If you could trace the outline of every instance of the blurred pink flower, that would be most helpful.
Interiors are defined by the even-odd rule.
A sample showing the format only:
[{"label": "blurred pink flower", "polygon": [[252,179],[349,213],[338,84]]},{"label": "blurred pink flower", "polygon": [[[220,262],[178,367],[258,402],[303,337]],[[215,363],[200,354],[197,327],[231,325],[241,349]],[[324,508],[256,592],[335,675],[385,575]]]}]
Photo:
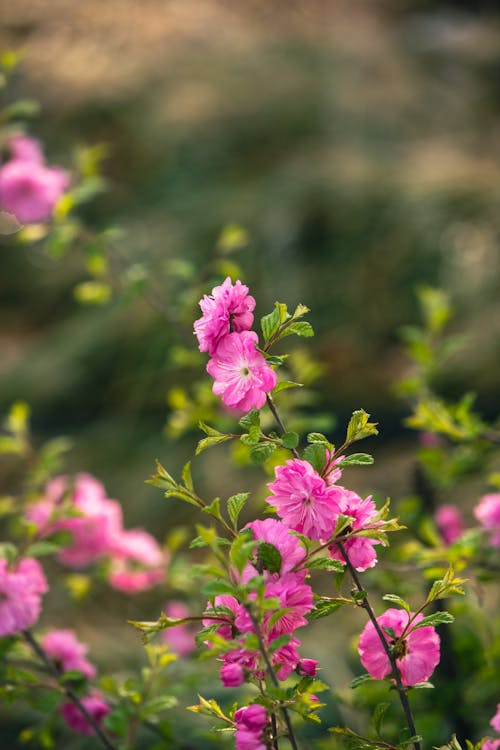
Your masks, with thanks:
[{"label": "blurred pink flower", "polygon": [[32,558],[26,558],[10,569],[5,559],[0,559],[0,636],[12,635],[28,628],[37,621],[41,610],[41,596],[48,591],[48,585],[42,569],[37,560]]},{"label": "blurred pink flower", "polygon": [[224,687],[238,687],[244,683],[244,670],[240,664],[236,663],[225,662],[221,667],[220,672],[220,677]]},{"label": "blurred pink flower", "polygon": [[500,547],[500,493],[492,493],[484,495],[479,503],[474,509],[474,514],[484,528],[493,531],[490,542],[493,547]]},{"label": "blurred pink flower", "polygon": [[274,389],[277,382],[277,375],[266,362],[265,357],[257,350],[258,336],[254,331],[244,331],[240,333],[230,333],[222,339],[213,356],[209,361],[206,368],[209,374],[214,378],[213,393],[221,397],[224,404],[231,409],[241,412],[248,412],[252,409],[260,409],[266,401],[266,394]]},{"label": "blurred pink flower", "polygon": [[[65,720],[71,729],[78,733],[88,735],[94,735],[94,730],[80,710],[74,703],[70,702],[61,705],[61,712]],[[97,724],[101,724],[103,719],[109,714],[111,710],[98,691],[93,691],[88,695],[80,698],[81,703]]]},{"label": "blurred pink flower", "polygon": [[217,348],[222,339],[231,332],[240,332],[249,330],[252,326],[254,317],[252,312],[255,307],[255,299],[248,294],[248,287],[244,285],[238,280],[233,284],[228,276],[222,285],[214,287],[210,296],[205,295],[199,303],[203,314],[201,318],[195,321],[194,326],[195,333],[198,339],[200,352],[207,351],[210,356],[214,356]]},{"label": "blurred pink flower", "polygon": [[93,679],[96,675],[96,669],[85,657],[88,651],[88,647],[77,639],[74,631],[67,629],[59,630],[55,629],[48,632],[42,639],[42,644],[45,651],[58,666],[62,672],[77,670],[84,674],[88,679]]},{"label": "blurred pink flower", "polygon": [[166,554],[152,535],[141,529],[119,531],[114,537],[111,544],[111,564],[108,579],[111,586],[129,594],[145,591],[162,582],[165,577],[168,558]]},{"label": "blurred pink flower", "polygon": [[494,728],[496,732],[500,733],[500,703],[498,703],[497,706],[496,714],[494,715],[490,721],[490,725]]},{"label": "blurred pink flower", "polygon": [[438,507],[434,516],[435,523],[442,538],[446,545],[451,544],[463,535],[464,527],[462,514],[460,510],[456,505],[450,504],[446,504]]},{"label": "blurred pink flower", "polygon": [[56,204],[69,185],[69,175],[63,169],[44,166],[42,152],[38,142],[25,136],[16,136],[10,143],[12,158],[0,168],[0,208],[14,215],[19,222],[26,224],[44,221],[50,217]]},{"label": "blurred pink flower", "polygon": [[[162,640],[169,645],[173,652],[177,654],[181,658],[187,656],[195,650],[196,646],[194,634],[186,624],[182,624],[174,627],[165,629],[162,633]],[[178,619],[182,619],[189,616],[190,612],[187,606],[181,601],[171,601],[166,606],[164,610],[167,616]]]},{"label": "blurred pink flower", "polygon": [[278,514],[286,526],[299,532],[312,539],[327,539],[332,535],[336,518],[339,512],[340,489],[336,486],[328,487],[326,483],[307,461],[299,459],[290,459],[283,465],[275,468],[275,481],[267,485],[272,495],[266,498],[266,502],[276,508]]},{"label": "blurred pink flower", "polygon": [[[340,513],[355,518],[349,528],[353,531],[361,531],[372,522],[377,513],[376,507],[370,496],[363,499],[354,492],[340,487],[341,493],[338,500]],[[375,539],[354,536],[347,539],[342,543],[352,565],[359,571],[364,571],[369,568],[374,567],[377,561],[377,556],[373,546],[381,543]],[[345,564],[344,558],[336,545],[332,544],[329,548],[329,556]]]},{"label": "blurred pink flower", "polygon": [[486,738],[483,742],[481,746],[481,750],[499,750],[500,746],[500,739],[498,739]]},{"label": "blurred pink flower", "polygon": [[[396,657],[396,663],[401,673],[401,678],[404,685],[412,685],[427,680],[432,674],[440,659],[440,640],[433,626],[427,626],[409,632],[400,644],[400,650]],[[369,621],[360,636],[358,649],[361,662],[370,675],[376,679],[381,679],[391,673],[391,668],[389,660],[373,624]],[[382,628],[391,628],[395,635],[395,640],[383,631],[387,641],[391,646],[403,632],[409,620],[410,615],[404,610],[390,608],[376,620]],[[418,614],[412,624],[417,625],[423,618],[423,614]]]},{"label": "blurred pink flower", "polygon": [[257,704],[255,704],[238,709],[234,715],[234,719],[238,730],[235,732],[236,750],[265,750],[266,745],[262,740],[262,735],[267,723],[267,714],[265,708]]}]

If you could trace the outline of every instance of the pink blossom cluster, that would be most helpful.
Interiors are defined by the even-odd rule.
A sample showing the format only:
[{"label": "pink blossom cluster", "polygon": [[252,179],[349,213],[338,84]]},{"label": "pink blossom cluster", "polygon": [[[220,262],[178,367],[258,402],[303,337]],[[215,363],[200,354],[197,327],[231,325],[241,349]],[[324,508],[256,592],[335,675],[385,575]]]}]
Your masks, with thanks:
[{"label": "pink blossom cluster", "polygon": [[[265,646],[269,650],[271,662],[276,670],[278,680],[286,680],[293,670],[301,670],[301,674],[315,674],[316,662],[310,659],[302,660],[298,651],[301,642],[294,634],[297,629],[307,624],[306,615],[314,609],[312,588],[305,582],[307,569],[300,566],[305,557],[305,551],[300,542],[282,523],[274,519],[251,522],[247,528],[251,529],[255,541],[273,546],[282,560],[279,569],[272,572],[260,568],[258,546],[255,558],[244,568],[239,582],[251,585],[251,580],[261,573],[264,578],[264,598],[274,600],[277,606],[265,611],[258,624],[259,634]],[[255,632],[256,623],[248,608],[231,595],[218,595],[214,601],[214,619],[208,615],[203,621],[205,626],[215,626],[218,634],[224,638],[235,643],[235,647],[222,655],[221,680],[226,687],[237,687],[248,679],[261,678],[265,671],[260,652],[245,648],[245,635]],[[288,642],[277,648],[273,649],[273,642],[282,635],[289,636]],[[250,601],[257,596],[250,593]]]},{"label": "pink blossom cluster", "polygon": [[255,299],[249,295],[248,287],[244,285],[238,280],[233,284],[228,276],[222,284],[213,288],[211,295],[205,295],[199,304],[203,314],[194,324],[194,332],[198,339],[200,351],[209,353],[210,358],[206,369],[214,379],[213,392],[220,397],[227,407],[238,412],[246,413],[253,409],[261,409],[266,400],[266,394],[273,390],[277,382],[277,376],[257,348],[258,336],[251,328],[254,318]]},{"label": "pink blossom cluster", "polygon": [[89,474],[77,474],[73,483],[65,476],[57,477],[49,482],[44,496],[29,507],[26,518],[35,526],[39,537],[46,537],[61,532],[67,532],[70,538],[67,544],[58,554],[59,561],[68,567],[81,568],[102,560],[108,563],[108,582],[115,588],[128,593],[134,593],[146,590],[158,584],[164,579],[167,560],[166,554],[151,535],[142,529],[124,530],[121,506],[116,500],[109,499],[102,484]]},{"label": "pink blossom cluster", "polygon": [[44,573],[38,561],[32,558],[26,558],[9,565],[5,559],[0,559],[0,636],[8,636],[13,635],[29,628],[38,620],[41,610],[41,603],[42,595],[48,591],[48,585]]},{"label": "pink blossom cluster", "polygon": [[[500,747],[500,738],[496,738],[486,737],[481,746],[481,750],[498,750]],[[500,703],[498,703],[496,713],[489,722],[495,732],[500,733]]]},{"label": "pink blossom cluster", "polygon": [[41,146],[36,140],[25,136],[15,136],[9,143],[11,157],[0,169],[0,208],[14,215],[20,223],[27,224],[42,222],[49,219],[55,206],[69,184],[69,174],[60,168],[45,166]]},{"label": "pink blossom cluster", "polygon": [[234,717],[236,728],[235,736],[236,750],[266,750],[267,746],[263,738],[263,734],[268,721],[268,718],[264,707],[258,704],[254,704],[240,708],[236,711]]},{"label": "pink blossom cluster", "polygon": [[[370,526],[377,526],[375,519],[377,512],[374,502],[368,497],[363,499],[354,492],[334,483],[340,476],[340,468],[332,469],[331,461],[327,460],[327,476],[326,481],[307,461],[299,459],[289,459],[285,465],[276,467],[274,481],[267,485],[272,494],[265,499],[275,509],[285,527],[297,531],[311,539],[326,543],[333,536],[337,520],[340,514],[352,517],[353,521],[344,532],[345,538],[343,545],[353,566],[359,571],[363,571],[374,566],[378,560],[373,546],[380,543],[377,539],[355,535],[355,531],[364,531]],[[328,549],[331,557],[345,563],[342,555],[335,544],[331,544]]]},{"label": "pink blossom cluster", "polygon": [[[72,702],[67,702],[61,705],[61,712],[63,717],[70,728],[79,734],[90,735],[94,735],[94,729],[76,704]],[[98,690],[93,690],[87,695],[82,697],[80,701],[86,711],[94,720],[96,724],[100,725],[105,717],[110,713],[111,709]]]},{"label": "pink blossom cluster", "polygon": [[[403,684],[409,686],[428,680],[439,662],[440,656],[440,640],[433,626],[425,626],[417,629],[413,629],[423,618],[421,612],[413,619],[408,632],[401,638],[413,614],[401,609],[390,608],[377,619],[379,625],[389,646],[394,649],[394,653]],[[361,634],[358,649],[361,662],[370,675],[376,679],[382,679],[391,673],[391,664],[377,632],[372,622],[368,622]],[[390,636],[387,631],[391,632]]]}]

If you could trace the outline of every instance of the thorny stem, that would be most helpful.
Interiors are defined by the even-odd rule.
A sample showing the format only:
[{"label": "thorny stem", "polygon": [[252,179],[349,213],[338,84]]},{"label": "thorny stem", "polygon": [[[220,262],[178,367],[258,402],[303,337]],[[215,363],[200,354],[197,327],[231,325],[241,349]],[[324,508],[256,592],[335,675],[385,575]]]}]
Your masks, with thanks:
[{"label": "thorny stem", "polygon": [[[107,750],[117,750],[91,714],[87,710],[73,690],[68,685],[62,685],[62,689],[66,695],[77,707],[94,731],[96,735]],[[49,658],[43,649],[31,633],[30,631],[26,630],[22,632],[26,641],[47,669],[58,681],[61,676],[61,673],[53,662]]]},{"label": "thorny stem", "polygon": [[[252,622],[259,645],[259,649],[263,657],[270,678],[276,688],[279,688],[279,682],[272,665],[266,648],[261,635],[259,625],[251,609],[250,605],[246,605],[246,609]],[[285,705],[280,706],[287,729],[288,738],[293,749],[294,750],[298,750],[294,732],[289,713]]]},{"label": "thorny stem", "polygon": [[[358,591],[365,595],[361,603],[374,627],[378,637],[390,662],[392,674],[396,683],[396,687],[399,697],[407,722],[411,737],[415,737],[417,733],[406,690],[402,682],[400,672],[394,655],[376,618],[375,614],[357,573],[348,556],[342,542],[338,541],[336,543],[345,561],[352,579]],[[421,750],[421,745],[419,741],[413,742],[414,750]]]}]

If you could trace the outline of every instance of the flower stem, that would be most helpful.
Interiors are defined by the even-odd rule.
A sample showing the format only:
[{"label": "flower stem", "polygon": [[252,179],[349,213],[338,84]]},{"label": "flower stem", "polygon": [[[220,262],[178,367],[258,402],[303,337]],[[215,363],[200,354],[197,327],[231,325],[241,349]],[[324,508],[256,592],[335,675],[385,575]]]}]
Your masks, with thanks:
[{"label": "flower stem", "polygon": [[[259,624],[252,611],[250,605],[246,605],[246,609],[252,622],[259,645],[259,649],[266,665],[267,672],[274,686],[277,688],[279,687],[279,682],[271,662],[260,632]],[[280,706],[287,729],[288,738],[293,749],[294,750],[298,750],[298,747],[295,736],[289,713],[285,705]]]},{"label": "flower stem", "polygon": [[[65,694],[76,706],[92,728],[106,750],[117,750],[91,714],[87,710],[73,690],[68,685],[63,685],[62,688]],[[49,658],[42,647],[34,637],[30,631],[23,631],[24,638],[38,658],[40,659],[48,671],[58,680],[62,674],[55,664]]]},{"label": "flower stem", "polygon": [[[357,572],[352,564],[342,543],[338,541],[336,543],[344,559],[352,579],[358,591],[365,594],[363,599],[361,605],[366,611],[369,618],[373,625],[391,665],[391,669],[396,685],[397,692],[403,709],[410,733],[411,738],[417,735],[414,721],[405,687],[402,682],[401,675],[394,656],[380,626],[360,580]],[[413,742],[414,750],[421,750],[421,745],[419,741]]]},{"label": "flower stem", "polygon": [[[275,419],[283,435],[286,433],[286,429],[277,411],[276,407],[272,398],[268,393],[266,397],[267,404]],[[300,458],[299,454],[296,448],[292,448],[292,452],[295,458]]]}]

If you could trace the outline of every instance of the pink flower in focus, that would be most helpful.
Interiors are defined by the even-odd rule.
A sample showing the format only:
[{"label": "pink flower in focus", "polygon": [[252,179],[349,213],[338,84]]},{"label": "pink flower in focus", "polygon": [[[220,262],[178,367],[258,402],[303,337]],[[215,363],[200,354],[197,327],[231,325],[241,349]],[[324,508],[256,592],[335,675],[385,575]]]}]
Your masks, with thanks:
[{"label": "pink flower in focus", "polygon": [[490,722],[490,724],[496,732],[500,733],[500,703],[497,704],[497,709],[496,713],[492,718]]},{"label": "pink flower in focus", "polygon": [[42,644],[45,651],[48,655],[58,666],[62,672],[77,670],[84,674],[89,679],[93,679],[96,675],[96,669],[85,657],[88,651],[88,647],[77,639],[75,633],[71,630],[67,629],[55,630],[50,631],[43,637]]},{"label": "pink flower in focus", "polygon": [[500,493],[492,493],[483,496],[480,502],[474,509],[474,514],[484,528],[493,532],[490,542],[493,547],[500,547]]},{"label": "pink flower in focus", "polygon": [[237,280],[233,286],[230,277],[227,277],[222,285],[215,287],[210,296],[205,295],[199,304],[203,314],[201,318],[195,321],[194,326],[195,333],[198,339],[200,352],[208,351],[209,356],[213,356],[221,340],[231,332],[240,332],[249,330],[252,326],[254,317],[252,312],[255,307],[255,299],[248,294],[248,287]]},{"label": "pink flower in focus", "polygon": [[292,632],[299,627],[307,625],[306,615],[314,609],[313,594],[311,587],[303,582],[303,578],[293,573],[286,573],[277,580],[272,580],[267,583],[265,589],[265,598],[277,598],[280,603],[280,609],[287,609],[273,625],[269,635],[273,638],[276,636]]},{"label": "pink flower in focus", "polygon": [[299,532],[312,539],[327,539],[332,535],[339,510],[338,500],[341,496],[341,490],[337,487],[328,487],[326,483],[307,461],[299,459],[292,459],[287,461],[285,465],[276,467],[275,472],[275,481],[268,484],[268,488],[273,494],[266,498],[266,502],[276,508],[278,514],[286,526]]},{"label": "pink flower in focus", "polygon": [[345,458],[345,455],[341,455],[335,459],[333,458],[334,454],[334,450],[330,451],[326,449],[326,463],[324,471],[322,473],[324,476],[325,480],[328,485],[333,485],[341,478],[342,474],[342,469],[338,468],[337,465],[339,463]]},{"label": "pink flower in focus", "polygon": [[111,547],[112,558],[108,579],[111,586],[126,593],[135,593],[147,590],[162,582],[165,576],[165,568],[168,562],[166,554],[160,547],[156,540],[147,532],[141,529],[133,529],[128,531],[120,531],[113,540]]},{"label": "pink flower in focus", "polygon": [[69,176],[63,169],[46,167],[40,159],[41,153],[36,143],[30,139],[22,138],[16,138],[13,143],[14,157],[0,168],[0,208],[14,215],[19,222],[26,224],[44,221],[50,217],[56,204],[69,185]]},{"label": "pink flower in focus", "polygon": [[[355,531],[361,531],[372,522],[377,513],[376,507],[370,496],[364,499],[360,498],[356,493],[341,487],[341,494],[339,505],[341,514],[355,518],[348,529]],[[350,561],[357,571],[364,571],[369,568],[374,567],[377,561],[377,556],[373,546],[381,542],[375,539],[354,536],[346,539],[343,544]],[[345,561],[337,545],[333,544],[329,547],[329,556],[345,564]]]},{"label": "pink flower in focus", "polygon": [[238,687],[242,685],[244,681],[244,671],[241,665],[237,663],[225,662],[220,669],[220,677],[224,687]]},{"label": "pink flower in focus", "polygon": [[276,373],[269,367],[264,357],[257,349],[258,337],[254,331],[244,331],[240,333],[230,333],[222,339],[213,357],[208,363],[206,368],[209,374],[214,378],[213,393],[221,397],[224,404],[231,409],[245,413],[253,409],[260,409],[266,401],[266,394],[274,389],[277,382]]},{"label": "pink flower in focus", "polygon": [[0,559],[0,636],[9,636],[31,627],[38,619],[41,609],[41,596],[49,589],[42,569],[38,561],[32,558],[25,558],[15,568],[9,569],[5,559]]},{"label": "pink flower in focus", "polygon": [[[74,703],[70,702],[61,705],[61,712],[66,722],[72,730],[80,734],[90,735],[94,735],[94,730],[85,717]],[[111,710],[98,691],[94,691],[88,695],[80,698],[81,703],[90,715],[92,716],[96,723],[100,725],[105,716],[109,714]]]},{"label": "pink flower in focus", "polygon": [[[426,626],[408,633],[400,645],[399,652],[396,656],[396,663],[400,671],[403,684],[412,685],[429,679],[440,660],[440,640],[433,626]],[[372,677],[376,679],[381,679],[391,673],[390,663],[373,625],[370,621],[365,627],[360,637],[358,650],[362,664]],[[376,620],[382,628],[391,628],[394,632],[397,640],[403,632],[409,620],[409,614],[403,610],[390,608]],[[423,615],[419,613],[413,621],[413,626],[417,624],[423,619]],[[383,631],[387,642],[392,645],[394,641],[388,634]]]},{"label": "pink flower in focus", "polygon": [[[186,657],[196,649],[196,646],[194,634],[190,629],[187,624],[182,624],[162,631],[162,640],[169,645],[173,652],[180,657]],[[180,619],[190,616],[190,612],[187,606],[181,601],[170,601],[165,608],[165,614],[169,617]]]},{"label": "pink flower in focus", "polygon": [[[222,637],[228,640],[232,640],[233,636],[233,631],[235,618],[244,610],[236,598],[230,595],[219,595],[214,598],[215,608],[222,607],[230,611],[233,615],[226,612],[216,613],[217,617],[222,617],[227,618],[227,622],[220,619],[212,619],[208,616],[203,619],[202,623],[204,627],[217,626],[216,632]],[[212,609],[211,604],[207,604],[207,610]]]},{"label": "pink flower in focus", "polygon": [[276,673],[276,675],[280,681],[287,680],[292,671],[296,669],[300,661],[300,656],[297,649],[301,646],[301,642],[298,638],[292,637],[288,643],[272,653],[271,660],[274,667],[279,667]]},{"label": "pink flower in focus", "polygon": [[438,507],[434,516],[435,523],[444,542],[447,545],[451,544],[462,536],[464,529],[463,518],[460,510],[456,505],[446,504]]}]

